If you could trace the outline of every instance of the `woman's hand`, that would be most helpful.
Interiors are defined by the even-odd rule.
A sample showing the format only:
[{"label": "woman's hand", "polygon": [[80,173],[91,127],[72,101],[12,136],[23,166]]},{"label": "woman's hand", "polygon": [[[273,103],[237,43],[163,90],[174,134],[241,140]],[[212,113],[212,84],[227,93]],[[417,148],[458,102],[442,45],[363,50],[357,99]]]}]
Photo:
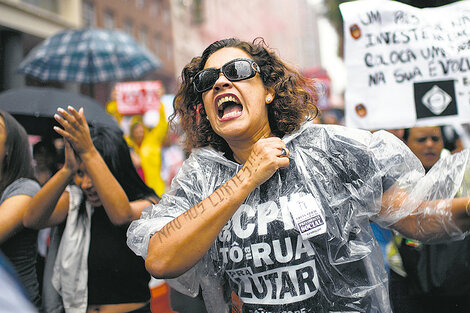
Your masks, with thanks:
[{"label": "woman's hand", "polygon": [[77,112],[73,107],[69,106],[68,108],[68,112],[61,108],[57,110],[59,114],[55,114],[54,117],[57,121],[63,128],[55,127],[54,128],[55,131],[64,137],[65,140],[69,142],[73,149],[80,157],[84,154],[94,151],[94,146],[89,132],[89,128],[83,113],[83,107]]},{"label": "woman's hand", "polygon": [[247,179],[253,184],[253,189],[260,185],[270,178],[279,168],[286,168],[289,164],[289,157],[288,159],[289,152],[284,142],[279,137],[271,137],[267,138],[263,138],[255,143],[247,160],[238,174]]},{"label": "woman's hand", "polygon": [[64,168],[68,169],[69,170],[74,173],[78,170],[79,165],[75,153],[67,139],[64,139],[64,143],[65,149],[64,147],[65,155]]}]

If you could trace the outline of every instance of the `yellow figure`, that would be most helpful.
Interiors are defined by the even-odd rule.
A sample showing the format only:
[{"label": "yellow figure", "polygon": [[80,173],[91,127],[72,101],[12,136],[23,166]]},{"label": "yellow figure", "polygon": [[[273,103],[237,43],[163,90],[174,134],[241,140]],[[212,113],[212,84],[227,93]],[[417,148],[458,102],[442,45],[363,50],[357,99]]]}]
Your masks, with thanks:
[{"label": "yellow figure", "polygon": [[118,112],[117,107],[117,102],[115,96],[115,89],[113,89],[110,101],[108,101],[106,105],[106,109],[107,113],[114,117],[117,121],[120,126],[120,124],[123,118],[123,115]]},{"label": "yellow figure", "polygon": [[160,196],[165,192],[165,185],[164,181],[161,177],[161,149],[164,142],[165,142],[168,130],[168,122],[164,110],[164,106],[160,105],[160,114],[158,124],[149,130],[144,124],[141,116],[134,116],[130,128],[130,135],[125,137],[129,145],[140,158],[140,165],[143,172],[145,183],[153,189]]}]

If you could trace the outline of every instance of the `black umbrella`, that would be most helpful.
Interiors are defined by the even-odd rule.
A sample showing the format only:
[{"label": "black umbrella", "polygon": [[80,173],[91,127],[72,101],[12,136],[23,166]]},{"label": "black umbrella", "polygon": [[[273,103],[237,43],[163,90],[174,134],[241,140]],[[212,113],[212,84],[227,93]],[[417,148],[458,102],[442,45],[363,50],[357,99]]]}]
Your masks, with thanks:
[{"label": "black umbrella", "polygon": [[100,124],[110,127],[119,127],[114,118],[106,112],[102,106],[98,102],[91,98],[72,91],[46,87],[22,87],[24,88],[12,89],[0,93],[0,109],[12,114],[23,126],[29,134],[35,135],[60,137],[53,129],[53,126],[60,126],[53,117],[57,112],[58,107],[66,108],[71,106],[78,110],[83,107],[86,119],[89,125]]}]

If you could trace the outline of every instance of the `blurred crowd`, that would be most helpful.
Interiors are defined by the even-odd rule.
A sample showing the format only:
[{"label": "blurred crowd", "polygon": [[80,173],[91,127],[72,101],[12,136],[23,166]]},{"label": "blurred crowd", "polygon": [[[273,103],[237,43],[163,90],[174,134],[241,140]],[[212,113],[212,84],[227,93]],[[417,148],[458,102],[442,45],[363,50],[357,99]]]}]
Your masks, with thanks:
[{"label": "blurred crowd", "polygon": [[[194,299],[172,289],[162,280],[151,278],[145,267],[144,260],[130,251],[126,244],[126,234],[129,223],[148,213],[147,209],[162,198],[188,156],[183,149],[181,130],[172,118],[173,106],[161,103],[158,111],[129,115],[119,113],[114,91],[106,105],[107,112],[115,118],[121,128],[115,130],[88,125],[83,113],[72,108],[59,109],[55,118],[60,125],[56,130],[61,138],[49,138],[27,135],[23,127],[7,112],[0,111],[0,150],[1,154],[0,209],[4,215],[0,229],[1,269],[0,273],[2,289],[15,295],[4,293],[0,296],[0,312],[72,312],[76,309],[88,312],[151,312],[172,313],[206,312],[201,294],[197,291]],[[384,263],[388,273],[391,304],[394,312],[470,312],[469,277],[470,239],[432,245],[409,239],[373,223],[372,228],[381,248]],[[470,125],[449,125],[386,130],[404,142],[421,162],[427,173],[441,159],[470,147]],[[316,124],[344,125],[344,108],[326,105],[312,121]],[[55,290],[61,290],[61,301],[57,298]],[[90,247],[85,248],[85,240],[90,240]],[[470,185],[470,177],[465,178]]]},{"label": "blurred crowd", "polygon": [[[68,216],[67,221],[72,220],[71,213],[60,213],[59,208],[65,193],[68,197],[77,192],[72,188],[66,187],[68,183],[79,187],[77,196],[96,202],[92,207],[114,210],[104,199],[108,197],[119,199],[119,190],[113,189],[109,177],[102,187],[96,175],[114,177],[128,199],[131,211],[137,209],[130,218],[137,218],[145,206],[155,203],[168,187],[186,157],[179,142],[179,130],[175,127],[169,127],[167,114],[164,105],[160,103],[160,112],[156,117],[143,114],[127,116],[117,113],[115,100],[112,95],[106,109],[119,123],[120,129],[113,130],[94,125],[88,130],[84,116],[81,126],[73,130],[83,135],[69,140],[49,136],[28,135],[22,126],[8,112],[0,112],[3,158],[1,167],[7,170],[2,171],[1,206],[6,224],[1,228],[0,245],[2,252],[2,271],[6,269],[5,287],[17,286],[19,294],[1,300],[0,312],[62,312],[83,304],[64,299],[61,306],[54,300],[54,284],[60,283],[60,279],[53,275],[58,271],[64,271],[65,278],[70,279],[66,269],[54,268],[54,262],[66,248],[62,246],[68,231],[79,232],[76,228],[67,224],[63,217]],[[96,281],[107,281],[108,285],[99,285],[88,291],[88,300],[94,292],[97,303],[106,303],[116,289],[122,289],[122,293],[132,294],[116,299],[119,304],[128,297],[129,303],[146,304],[139,312],[171,312],[170,288],[161,280],[152,279],[146,271],[141,258],[134,255],[126,246],[125,236],[126,228],[118,225],[129,222],[114,222],[110,216],[98,214],[98,209],[92,216],[79,213],[77,219],[89,219],[92,227],[82,235],[94,238],[102,231],[103,236],[119,236],[119,246],[107,247],[115,240],[92,243],[88,257],[96,259],[97,269],[88,268],[89,275],[94,275]],[[125,275],[123,280],[113,280],[100,268],[110,262],[110,258],[122,258],[122,268],[135,268]],[[87,165],[79,149],[99,150],[98,165]],[[192,306],[204,310],[200,303],[174,291],[173,300],[176,309],[181,299],[189,303],[181,309]],[[31,201],[48,202],[53,201],[45,207],[41,217],[38,212],[30,213]],[[79,113],[68,111],[68,117],[80,122]],[[58,183],[68,168],[75,174]],[[118,266],[109,270],[122,273],[123,269]],[[99,188],[111,188],[108,196]],[[125,276],[140,277],[141,283]],[[111,312],[122,312],[120,308],[111,308]],[[70,291],[76,297],[77,290],[74,286]],[[142,183],[141,192],[137,188],[139,179]],[[28,223],[22,219],[22,214],[29,217]],[[125,162],[127,150],[130,163]],[[141,204],[139,198],[148,199]],[[79,268],[73,267],[75,272],[80,272]],[[130,305],[125,311],[137,306]],[[72,248],[78,248],[69,241]],[[101,253],[109,255],[104,259]],[[72,253],[69,257],[78,257]],[[96,310],[102,309],[100,304]],[[100,289],[114,289],[106,291]]]}]

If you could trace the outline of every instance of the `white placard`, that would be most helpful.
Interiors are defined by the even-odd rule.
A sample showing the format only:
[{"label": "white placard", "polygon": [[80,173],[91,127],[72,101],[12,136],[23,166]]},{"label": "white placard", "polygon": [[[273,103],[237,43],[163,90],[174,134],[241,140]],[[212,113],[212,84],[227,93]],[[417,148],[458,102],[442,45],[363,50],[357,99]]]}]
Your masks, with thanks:
[{"label": "white placard", "polygon": [[368,129],[387,129],[448,124],[453,122],[464,123],[470,121],[470,1],[462,1],[440,7],[420,9],[394,1],[384,0],[360,0],[341,4],[340,8],[344,23],[344,50],[347,73],[347,87],[345,95],[346,126]]}]

